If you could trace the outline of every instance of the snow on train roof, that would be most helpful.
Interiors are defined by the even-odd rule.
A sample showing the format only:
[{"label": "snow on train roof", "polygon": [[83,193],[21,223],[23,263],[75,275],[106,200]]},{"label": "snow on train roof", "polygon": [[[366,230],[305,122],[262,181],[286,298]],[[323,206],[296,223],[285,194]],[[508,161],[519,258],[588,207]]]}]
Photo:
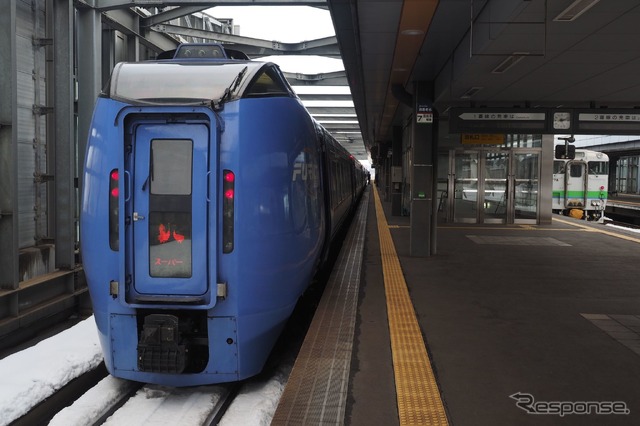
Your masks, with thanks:
[{"label": "snow on train roof", "polygon": [[148,103],[179,103],[202,100],[213,101],[220,100],[224,98],[228,100],[241,96],[247,85],[253,78],[267,63],[263,62],[239,61],[200,61],[194,62],[182,61],[159,61],[155,62],[121,63],[117,64],[112,74],[108,94],[112,98],[137,101]]}]

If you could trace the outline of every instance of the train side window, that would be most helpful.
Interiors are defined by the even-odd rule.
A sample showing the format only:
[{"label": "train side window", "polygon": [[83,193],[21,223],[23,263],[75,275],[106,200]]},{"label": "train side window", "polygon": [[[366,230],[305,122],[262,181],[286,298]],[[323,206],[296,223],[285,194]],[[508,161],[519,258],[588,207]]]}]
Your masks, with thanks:
[{"label": "train side window", "polygon": [[338,205],[339,201],[338,196],[339,196],[338,187],[338,165],[336,161],[332,159],[332,166],[331,164],[332,172],[332,183],[331,181],[332,189],[332,206],[335,207]]},{"label": "train side window", "polygon": [[564,166],[565,162],[563,161],[554,161],[554,163],[553,168],[554,166],[553,174],[559,174],[564,173]]},{"label": "train side window", "polygon": [[289,96],[289,91],[285,82],[283,82],[280,76],[273,67],[268,67],[254,79],[245,92],[244,97],[278,96]]},{"label": "train side window", "polygon": [[588,164],[588,173],[591,175],[608,175],[608,162],[600,161],[590,161]]},{"label": "train side window", "polygon": [[571,164],[570,169],[570,176],[573,177],[578,178],[576,177],[581,177],[583,173],[583,164],[579,163],[577,164]]}]

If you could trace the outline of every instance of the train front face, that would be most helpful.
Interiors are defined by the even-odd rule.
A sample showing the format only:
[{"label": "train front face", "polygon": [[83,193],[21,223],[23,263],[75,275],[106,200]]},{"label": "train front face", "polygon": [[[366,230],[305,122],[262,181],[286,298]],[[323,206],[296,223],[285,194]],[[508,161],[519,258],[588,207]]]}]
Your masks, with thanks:
[{"label": "train front face", "polygon": [[82,255],[107,368],[116,377],[171,386],[185,386],[234,381],[259,373],[297,300],[311,280],[321,252],[325,231],[320,168],[320,153],[311,119],[273,64],[231,61],[211,64],[163,63],[118,64],[112,76],[109,91],[97,101],[85,162],[81,223]]}]

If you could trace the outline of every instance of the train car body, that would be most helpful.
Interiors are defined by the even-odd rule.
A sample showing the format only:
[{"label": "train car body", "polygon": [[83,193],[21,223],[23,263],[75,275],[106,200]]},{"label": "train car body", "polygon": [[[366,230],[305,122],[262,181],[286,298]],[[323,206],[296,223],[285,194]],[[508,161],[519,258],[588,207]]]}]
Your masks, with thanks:
[{"label": "train car body", "polygon": [[571,210],[582,211],[582,217],[594,220],[599,220],[603,217],[608,195],[608,156],[604,153],[581,149],[575,149],[575,159],[554,159],[552,208],[554,212],[569,214]]},{"label": "train car body", "polygon": [[208,55],[208,59],[175,59],[163,61],[117,64],[108,86],[96,103],[85,162],[81,216],[81,250],[107,370],[116,377],[171,386],[185,386],[242,380],[260,372],[289,315],[327,252],[332,236],[354,205],[361,187],[353,158],[311,118],[275,64],[230,59]]}]

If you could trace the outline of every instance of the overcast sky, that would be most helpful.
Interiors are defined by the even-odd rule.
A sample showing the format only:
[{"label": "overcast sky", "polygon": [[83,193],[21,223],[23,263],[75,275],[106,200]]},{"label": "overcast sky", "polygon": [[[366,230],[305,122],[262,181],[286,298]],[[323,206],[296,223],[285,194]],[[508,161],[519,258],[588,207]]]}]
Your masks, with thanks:
[{"label": "overcast sky", "polygon": [[[239,25],[241,36],[288,43],[293,43],[329,37],[336,35],[334,29],[329,11],[307,6],[217,6],[207,10],[206,13],[216,18],[232,18],[235,25]],[[319,57],[297,56],[273,56],[275,57],[261,58],[277,63],[285,71],[312,74],[345,70],[341,60]]]}]

